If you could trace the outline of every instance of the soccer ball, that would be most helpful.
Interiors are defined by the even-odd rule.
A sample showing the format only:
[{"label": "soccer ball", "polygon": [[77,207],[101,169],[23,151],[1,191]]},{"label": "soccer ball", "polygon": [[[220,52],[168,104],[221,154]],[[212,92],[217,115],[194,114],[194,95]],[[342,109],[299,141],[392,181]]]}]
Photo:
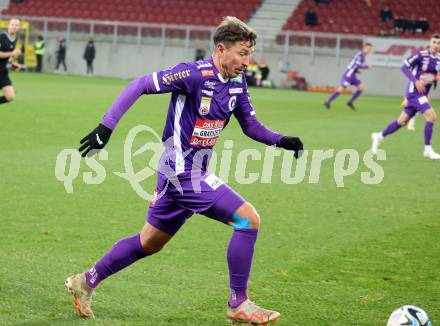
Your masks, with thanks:
[{"label": "soccer ball", "polygon": [[405,305],[395,310],[388,319],[387,326],[402,326],[406,325],[411,326],[432,326],[432,325],[426,312],[418,307],[411,305]]}]

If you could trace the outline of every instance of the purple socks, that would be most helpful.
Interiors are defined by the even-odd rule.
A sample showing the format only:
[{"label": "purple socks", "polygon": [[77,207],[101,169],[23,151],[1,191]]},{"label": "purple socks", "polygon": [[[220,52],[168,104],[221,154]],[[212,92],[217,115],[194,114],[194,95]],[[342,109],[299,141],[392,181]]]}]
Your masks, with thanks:
[{"label": "purple socks", "polygon": [[393,133],[398,130],[402,126],[397,123],[397,120],[395,120],[385,128],[382,132],[382,136],[385,137]]},{"label": "purple socks", "polygon": [[115,243],[111,250],[104,255],[89,271],[85,272],[86,282],[91,288],[95,288],[99,283],[111,275],[114,274],[138,260],[148,256],[148,254],[144,252],[140,242],[140,234],[135,235],[135,236],[123,239]]},{"label": "purple socks", "polygon": [[425,126],[424,135],[425,141],[425,145],[431,145],[431,141],[433,130],[433,123],[429,122],[426,122]]},{"label": "purple socks", "polygon": [[358,90],[356,90],[353,94],[351,98],[348,103],[353,103],[356,99],[358,97],[362,94],[362,91]]},{"label": "purple socks", "polygon": [[229,307],[234,308],[238,307],[238,306],[246,300],[248,299],[247,290],[245,289],[239,290],[231,289],[230,295],[228,303]]},{"label": "purple socks", "polygon": [[[247,293],[247,283],[249,278],[253,257],[255,243],[258,235],[258,229],[235,229],[231,238],[227,252],[227,259],[230,276],[230,285],[231,291],[228,303],[231,308],[237,307],[248,298]],[[95,288],[97,285],[108,277],[148,255],[143,249],[140,242],[140,234],[135,235],[135,236],[123,239],[114,244],[110,251],[105,254],[89,271],[85,272],[86,282],[91,288]]]},{"label": "purple socks", "polygon": [[231,308],[235,308],[247,299],[247,283],[249,278],[252,262],[255,244],[258,234],[258,229],[235,229],[230,241],[227,253],[227,258],[230,276],[230,284],[231,292],[228,303]]},{"label": "purple socks", "polygon": [[331,104],[331,102],[335,100],[340,94],[340,92],[336,91],[334,92],[333,92],[326,102],[326,103]]},{"label": "purple socks", "polygon": [[[424,135],[425,141],[425,145],[430,145],[431,143],[432,136],[433,130],[433,123],[429,122],[426,122],[425,126]],[[395,120],[385,128],[382,132],[382,136],[385,137],[393,133],[398,130],[401,126],[398,124],[396,120]]]}]

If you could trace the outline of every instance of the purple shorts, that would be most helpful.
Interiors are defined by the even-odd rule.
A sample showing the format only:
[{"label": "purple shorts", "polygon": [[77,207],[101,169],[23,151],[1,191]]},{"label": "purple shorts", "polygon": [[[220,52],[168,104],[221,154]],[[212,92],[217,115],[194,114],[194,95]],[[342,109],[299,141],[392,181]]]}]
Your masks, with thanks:
[{"label": "purple shorts", "polygon": [[407,98],[408,102],[407,106],[404,107],[404,112],[410,117],[414,116],[417,112],[424,114],[427,110],[431,108],[431,104],[430,104],[428,99],[427,96],[423,95],[418,95],[420,96],[412,96]]},{"label": "purple shorts", "polygon": [[227,224],[233,221],[232,216],[245,201],[240,195],[214,175],[210,174],[205,174],[197,177],[193,177],[188,173],[180,174],[178,179],[171,181],[166,178],[163,174],[158,173],[156,192],[157,196],[151,203],[148,210],[147,217],[147,222],[162,231],[174,236],[187,219],[191,217],[194,213],[198,213]]},{"label": "purple shorts", "polygon": [[340,82],[340,86],[345,88],[351,85],[358,87],[362,82],[357,78],[356,74],[352,74],[351,76],[346,76],[348,75],[344,74],[341,79]]}]

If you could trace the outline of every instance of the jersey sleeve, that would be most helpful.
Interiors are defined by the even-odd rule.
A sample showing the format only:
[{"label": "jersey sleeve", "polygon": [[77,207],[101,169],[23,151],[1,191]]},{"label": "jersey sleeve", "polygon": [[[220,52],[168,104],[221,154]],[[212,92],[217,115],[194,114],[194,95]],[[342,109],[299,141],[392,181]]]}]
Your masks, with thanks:
[{"label": "jersey sleeve", "polygon": [[8,52],[8,50],[6,42],[6,37],[4,33],[3,33],[1,34],[0,35],[0,51],[3,52]]},{"label": "jersey sleeve", "polygon": [[191,63],[181,63],[171,68],[155,72],[147,76],[146,80],[147,82],[145,94],[154,94],[174,92],[185,94],[189,94],[197,92],[199,85],[200,85],[201,75],[195,64]]},{"label": "jersey sleeve", "polygon": [[283,135],[279,133],[273,131],[268,128],[257,119],[255,111],[251,103],[250,96],[248,92],[246,83],[244,80],[243,85],[243,92],[237,96],[237,108],[233,112],[241,127],[244,134],[254,140],[263,143],[267,145],[273,145],[277,146],[280,142]]},{"label": "jersey sleeve", "polygon": [[411,69],[412,68],[418,64],[422,59],[422,53],[418,52],[405,60],[401,68],[401,70],[404,74],[411,82],[416,83],[417,79],[412,72]]},{"label": "jersey sleeve", "polygon": [[420,52],[417,52],[417,53],[411,56],[404,61],[404,65],[408,67],[409,68],[413,67],[419,63],[422,59],[422,56]]},{"label": "jersey sleeve", "polygon": [[364,56],[360,55],[358,55],[355,61],[356,65],[358,69],[367,69],[368,67],[369,66],[364,63],[365,61],[365,60]]},{"label": "jersey sleeve", "polygon": [[130,82],[106,113],[100,123],[113,130],[119,121],[129,108],[136,102],[138,98],[144,94],[158,94],[172,92],[176,92],[186,94],[196,92],[200,82],[200,75],[194,64],[179,64],[169,69],[163,70],[141,77]]}]

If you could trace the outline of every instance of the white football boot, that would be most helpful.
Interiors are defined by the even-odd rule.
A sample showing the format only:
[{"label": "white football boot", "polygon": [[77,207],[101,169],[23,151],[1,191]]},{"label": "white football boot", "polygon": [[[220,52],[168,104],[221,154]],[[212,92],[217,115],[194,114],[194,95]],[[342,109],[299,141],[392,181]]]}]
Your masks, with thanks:
[{"label": "white football boot", "polygon": [[243,323],[253,325],[266,325],[276,323],[280,318],[280,313],[278,312],[269,310],[258,306],[254,303],[248,299],[235,308],[227,307],[227,316],[229,321],[232,325],[237,324]]},{"label": "white football boot", "polygon": [[73,275],[67,278],[66,282],[66,286],[69,292],[73,295],[74,299],[74,304],[77,310],[81,317],[86,318],[93,318],[94,316],[93,312],[91,308],[92,300],[92,295],[94,294],[94,290],[88,286],[86,282],[84,273],[80,274]]},{"label": "white football boot", "polygon": [[377,152],[379,148],[380,143],[383,141],[384,137],[383,137],[381,132],[371,133],[372,142],[371,151],[374,153],[372,154],[377,154]]},{"label": "white football boot", "polygon": [[436,153],[432,148],[430,145],[425,145],[425,147],[424,151],[423,156],[428,158],[431,159],[437,160],[440,159],[440,154]]}]

